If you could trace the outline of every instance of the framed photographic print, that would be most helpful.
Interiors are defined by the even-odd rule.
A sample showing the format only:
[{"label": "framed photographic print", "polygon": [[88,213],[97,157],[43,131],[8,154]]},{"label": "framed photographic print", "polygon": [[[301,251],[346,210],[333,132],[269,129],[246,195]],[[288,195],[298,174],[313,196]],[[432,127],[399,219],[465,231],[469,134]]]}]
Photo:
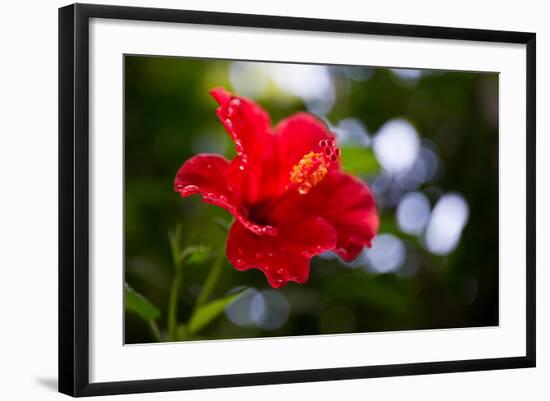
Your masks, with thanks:
[{"label": "framed photographic print", "polygon": [[59,391],[75,396],[176,390],[530,367],[535,366],[535,33],[530,33],[175,10],[77,4],[59,9]]}]

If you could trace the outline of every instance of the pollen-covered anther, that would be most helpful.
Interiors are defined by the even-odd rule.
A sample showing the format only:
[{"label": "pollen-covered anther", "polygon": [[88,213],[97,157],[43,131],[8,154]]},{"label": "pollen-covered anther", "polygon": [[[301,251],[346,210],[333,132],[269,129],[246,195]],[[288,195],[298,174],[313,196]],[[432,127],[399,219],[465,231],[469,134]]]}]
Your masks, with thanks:
[{"label": "pollen-covered anther", "polygon": [[290,182],[296,185],[299,193],[303,195],[307,194],[309,190],[323,180],[327,174],[331,163],[335,163],[338,159],[340,152],[333,140],[321,140],[318,145],[322,148],[322,152],[315,152],[311,151],[303,156],[299,162],[293,166],[290,175]]}]

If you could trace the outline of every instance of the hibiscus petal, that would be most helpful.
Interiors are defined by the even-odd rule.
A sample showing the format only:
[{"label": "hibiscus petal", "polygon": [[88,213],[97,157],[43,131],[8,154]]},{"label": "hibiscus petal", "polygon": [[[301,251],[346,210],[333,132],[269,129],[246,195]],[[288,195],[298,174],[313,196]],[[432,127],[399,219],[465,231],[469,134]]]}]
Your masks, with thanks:
[{"label": "hibiscus petal", "polygon": [[[317,188],[312,190],[311,199],[316,203],[321,215],[336,229],[338,237],[335,252],[346,261],[350,261],[356,258],[364,246],[370,247],[372,240],[378,231],[379,225],[379,219],[374,196],[366,184],[354,177],[345,173],[334,171]],[[314,204],[306,207],[314,207]]]},{"label": "hibiscus petal", "polygon": [[246,98],[235,96],[221,88],[212,89],[211,94],[220,105],[216,111],[219,118],[234,142],[237,156],[231,163],[230,167],[227,171],[228,184],[234,193],[246,204],[258,203],[259,199],[269,197],[271,192],[268,176],[276,166],[274,139],[271,129],[269,116],[258,104]]},{"label": "hibiscus petal", "polygon": [[300,195],[296,193],[289,194],[270,211],[270,221],[298,221],[307,216],[320,216],[335,228],[337,235],[337,243],[334,251],[346,261],[350,261],[356,258],[363,248],[370,245],[379,228],[379,220],[374,196],[366,184],[352,176],[337,170],[332,170],[322,182],[305,195]]},{"label": "hibiscus petal", "polygon": [[227,210],[249,230],[259,235],[276,235],[277,229],[268,225],[262,225],[254,223],[248,219],[246,212],[239,207],[239,203],[232,192],[229,190],[225,176],[230,164],[226,159],[218,155],[206,154],[200,154],[189,159],[183,164],[177,173],[174,184],[174,189],[183,197],[198,194],[202,196],[204,202],[216,205]]},{"label": "hibiscus petal", "polygon": [[299,112],[281,121],[274,130],[277,141],[281,159],[285,159],[290,163],[295,164],[300,160],[302,156],[310,151],[318,152],[322,150],[319,144],[322,139],[335,139],[335,136],[329,130],[324,122],[311,114],[304,112]]},{"label": "hibiscus petal", "polygon": [[275,129],[275,135],[277,143],[279,163],[279,167],[284,186],[286,186],[292,167],[298,163],[303,156],[310,152],[324,152],[319,143],[323,140],[335,140],[335,136],[331,133],[326,125],[323,121],[308,113],[300,112],[280,122]]},{"label": "hibiscus petal", "polygon": [[320,218],[311,218],[293,224],[279,227],[279,232],[277,236],[271,238],[255,235],[238,222],[233,223],[229,233],[227,244],[227,256],[229,260],[237,270],[247,270],[253,268],[261,270],[265,275],[269,283],[274,289],[286,285],[288,281],[303,283],[307,281],[309,274],[309,265],[311,257],[333,248],[336,244],[336,233],[330,224]]},{"label": "hibiscus petal", "polygon": [[246,158],[253,155],[256,150],[263,147],[262,141],[267,137],[271,136],[269,115],[256,103],[246,98],[233,95],[222,88],[216,88],[210,91],[210,93],[220,106],[217,108],[216,112],[222,123],[232,138],[235,144],[237,155]]}]

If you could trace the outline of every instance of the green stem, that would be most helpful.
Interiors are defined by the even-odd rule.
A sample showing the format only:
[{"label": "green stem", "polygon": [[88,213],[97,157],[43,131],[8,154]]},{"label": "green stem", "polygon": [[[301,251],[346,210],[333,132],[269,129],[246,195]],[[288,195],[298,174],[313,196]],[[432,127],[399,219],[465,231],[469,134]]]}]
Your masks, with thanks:
[{"label": "green stem", "polygon": [[215,260],[213,265],[201,290],[198,296],[194,307],[193,314],[202,306],[207,302],[210,295],[220,275],[225,257],[225,246],[220,251],[219,255]]},{"label": "green stem", "polygon": [[172,283],[169,300],[168,313],[168,320],[167,324],[168,332],[168,336],[171,341],[175,341],[177,338],[177,313],[179,297],[181,286],[183,280],[182,273],[183,269],[182,269],[177,266],[174,279]]},{"label": "green stem", "polygon": [[152,320],[150,322],[149,320],[149,325],[154,338],[157,342],[162,342],[162,336],[157,324],[156,321]]},{"label": "green stem", "polygon": [[169,340],[174,341],[177,339],[177,314],[179,295],[183,278],[182,259],[180,254],[181,232],[181,226],[178,225],[174,231],[169,234],[169,238],[175,274],[171,287],[169,298],[167,322],[167,334]]}]

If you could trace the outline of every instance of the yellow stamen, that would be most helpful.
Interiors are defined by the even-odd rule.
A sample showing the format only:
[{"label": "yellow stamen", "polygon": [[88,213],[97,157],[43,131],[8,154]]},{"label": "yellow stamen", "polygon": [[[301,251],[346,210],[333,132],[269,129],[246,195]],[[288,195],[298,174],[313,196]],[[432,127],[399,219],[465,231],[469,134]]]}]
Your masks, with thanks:
[{"label": "yellow stamen", "polygon": [[302,158],[297,164],[293,166],[290,175],[290,182],[297,185],[297,189],[300,194],[304,195],[308,193],[310,189],[322,181],[327,174],[330,163],[325,157],[323,153],[319,153],[311,151],[302,157]]}]

